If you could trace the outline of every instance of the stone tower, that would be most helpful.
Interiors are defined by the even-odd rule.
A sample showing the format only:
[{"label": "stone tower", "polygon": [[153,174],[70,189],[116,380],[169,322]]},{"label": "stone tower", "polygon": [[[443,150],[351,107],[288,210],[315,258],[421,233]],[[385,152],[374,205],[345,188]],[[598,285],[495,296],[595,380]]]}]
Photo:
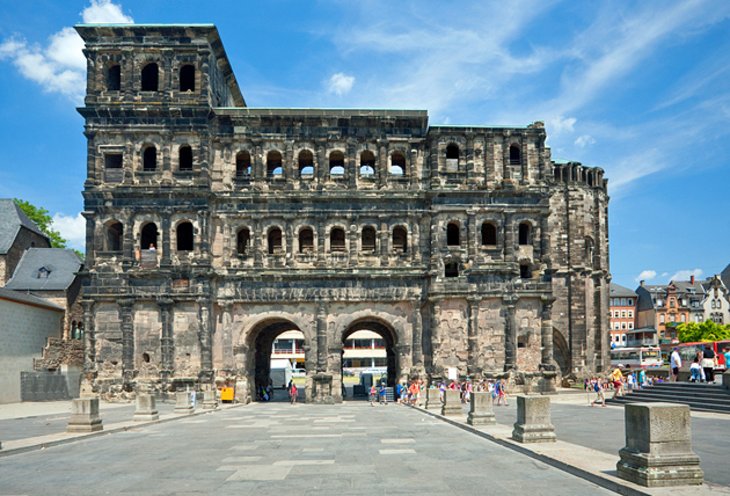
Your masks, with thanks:
[{"label": "stone tower", "polygon": [[140,385],[161,390],[192,384],[209,384],[216,376],[237,381],[237,396],[248,401],[267,380],[272,341],[281,332],[298,329],[304,336],[307,400],[325,402],[341,400],[343,341],[357,329],[378,332],[387,344],[389,381],[416,375],[438,380],[453,372],[474,377],[508,376],[518,387],[552,389],[556,375],[603,369],[607,358],[608,280],[607,191],[602,169],[552,162],[542,122],[519,128],[429,126],[426,111],[247,108],[214,25],[82,25],[75,27],[85,41],[88,64],[87,97],[82,108],[88,145],[88,177],[84,188],[87,246],[85,301],[86,367],[98,390],[113,393]]}]

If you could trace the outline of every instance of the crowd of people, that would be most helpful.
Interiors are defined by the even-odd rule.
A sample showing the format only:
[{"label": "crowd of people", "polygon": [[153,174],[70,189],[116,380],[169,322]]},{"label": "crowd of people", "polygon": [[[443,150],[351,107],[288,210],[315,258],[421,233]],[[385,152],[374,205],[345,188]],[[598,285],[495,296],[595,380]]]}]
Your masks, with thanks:
[{"label": "crowd of people", "polygon": [[[490,392],[493,404],[508,406],[507,382],[503,379],[487,379],[475,382],[466,379],[459,381],[441,382],[431,385],[430,388],[439,390],[440,401],[443,402],[446,389],[460,392],[461,403],[469,403],[471,392]],[[393,392],[395,402],[399,404],[413,405],[420,404],[425,397],[425,392],[428,387],[423,379],[397,383]],[[369,391],[369,399],[372,406],[376,403],[387,404],[387,389],[384,382],[379,385],[373,384]]]}]

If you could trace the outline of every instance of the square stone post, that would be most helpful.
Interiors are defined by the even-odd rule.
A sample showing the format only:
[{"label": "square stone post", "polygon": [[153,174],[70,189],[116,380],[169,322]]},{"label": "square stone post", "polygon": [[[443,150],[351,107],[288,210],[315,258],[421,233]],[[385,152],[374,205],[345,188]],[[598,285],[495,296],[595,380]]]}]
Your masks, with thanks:
[{"label": "square stone post", "polygon": [[427,388],[426,391],[426,401],[425,406],[427,410],[431,410],[440,411],[442,406],[439,389],[435,388]]},{"label": "square stone post", "polygon": [[461,401],[460,396],[460,391],[456,390],[446,389],[444,393],[444,402],[441,410],[441,414],[445,416],[458,416],[463,414]]},{"label": "square stone post", "polygon": [[218,404],[216,397],[216,393],[215,390],[205,390],[204,392],[203,409],[211,410],[217,408]]},{"label": "square stone post", "polygon": [[517,421],[514,425],[514,429],[512,435],[512,439],[524,443],[556,442],[556,437],[554,427],[551,423],[550,410],[550,398],[546,396],[535,396],[517,395]]},{"label": "square stone post", "polygon": [[67,432],[93,432],[103,430],[102,420],[99,415],[99,400],[97,396],[93,398],[78,398],[72,400],[72,413],[67,426]]},{"label": "square stone post", "polygon": [[177,391],[176,394],[176,404],[174,409],[174,413],[189,414],[193,412],[194,410],[189,392],[181,392]]},{"label": "square stone post", "polygon": [[472,392],[470,395],[470,410],[468,414],[467,421],[468,425],[478,425],[495,424],[496,420],[491,399],[490,393],[486,392]]},{"label": "square stone post", "polygon": [[626,446],[619,451],[620,461],[616,464],[619,477],[647,487],[660,487],[702,484],[704,477],[699,458],[691,449],[690,412],[689,406],[669,403],[631,403],[625,405],[625,428]]},{"label": "square stone post", "polygon": [[135,421],[152,421],[160,419],[156,406],[155,398],[151,394],[143,393],[138,393],[136,399],[136,407],[133,419]]},{"label": "square stone post", "polygon": [[[722,378],[722,384],[723,388],[730,391],[730,368],[723,373]],[[727,363],[726,366],[728,365]]]}]

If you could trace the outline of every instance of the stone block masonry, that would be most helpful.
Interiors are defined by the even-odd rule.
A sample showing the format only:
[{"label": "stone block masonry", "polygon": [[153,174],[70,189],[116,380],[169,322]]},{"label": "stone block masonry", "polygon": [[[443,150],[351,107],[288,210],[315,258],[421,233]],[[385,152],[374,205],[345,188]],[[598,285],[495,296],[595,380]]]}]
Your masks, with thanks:
[{"label": "stone block masonry", "polygon": [[240,401],[255,401],[268,384],[272,342],[284,331],[300,331],[302,345],[296,358],[306,370],[306,401],[337,402],[342,400],[343,342],[357,330],[370,330],[382,336],[386,350],[387,386],[416,377],[435,383],[453,375],[486,378],[505,377],[511,389],[550,391],[561,375],[602,370],[607,362],[608,277],[607,182],[601,169],[553,161],[542,122],[517,127],[431,126],[426,110],[264,109],[247,107],[215,26],[146,25],[124,26],[78,25],[89,66],[85,104],[81,109],[87,138],[87,176],[84,185],[87,249],[84,295],[85,365],[97,391],[114,396],[142,385],[159,394],[190,386],[203,391],[218,377],[235,386]]}]

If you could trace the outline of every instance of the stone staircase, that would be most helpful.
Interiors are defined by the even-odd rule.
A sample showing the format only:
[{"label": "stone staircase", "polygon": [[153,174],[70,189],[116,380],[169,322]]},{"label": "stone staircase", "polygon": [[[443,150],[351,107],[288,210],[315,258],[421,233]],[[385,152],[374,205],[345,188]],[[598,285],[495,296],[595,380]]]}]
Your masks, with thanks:
[{"label": "stone staircase", "polygon": [[689,405],[691,410],[730,414],[730,391],[719,385],[714,385],[679,382],[675,383],[663,383],[650,386],[632,392],[616,399],[607,399],[607,403],[614,404],[619,404],[633,402],[662,402],[679,403]]}]

